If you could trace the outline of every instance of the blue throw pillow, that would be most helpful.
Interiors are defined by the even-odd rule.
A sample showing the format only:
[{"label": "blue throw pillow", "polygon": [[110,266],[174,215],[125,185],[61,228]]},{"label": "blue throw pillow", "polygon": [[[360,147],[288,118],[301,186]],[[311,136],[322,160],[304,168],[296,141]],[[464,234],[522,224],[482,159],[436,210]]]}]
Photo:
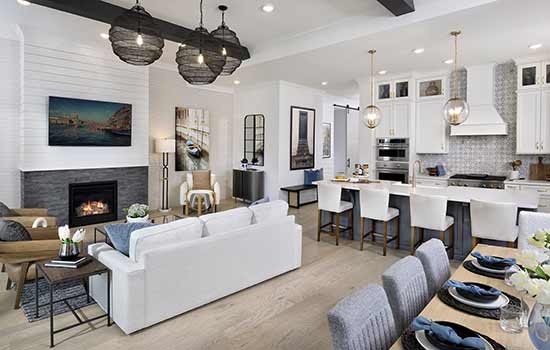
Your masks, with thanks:
[{"label": "blue throw pillow", "polygon": [[304,184],[307,185],[311,185],[313,182],[322,180],[323,169],[321,167],[320,169],[304,170]]},{"label": "blue throw pillow", "polygon": [[111,242],[115,249],[127,256],[129,256],[129,244],[131,235],[134,231],[155,225],[151,223],[124,223],[122,224],[109,224],[105,226],[105,230]]}]

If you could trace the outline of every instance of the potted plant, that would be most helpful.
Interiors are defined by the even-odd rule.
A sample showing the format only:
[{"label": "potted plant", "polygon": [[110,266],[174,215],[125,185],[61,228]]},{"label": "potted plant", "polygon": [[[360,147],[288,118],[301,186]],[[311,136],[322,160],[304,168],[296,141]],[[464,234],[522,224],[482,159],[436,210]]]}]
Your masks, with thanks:
[{"label": "potted plant", "polygon": [[77,258],[80,252],[79,249],[79,244],[84,240],[86,231],[85,229],[78,229],[72,236],[68,225],[66,225],[58,228],[58,235],[61,242],[59,253],[59,258],[62,260],[73,260]]},{"label": "potted plant", "polygon": [[515,160],[510,163],[511,167],[512,165],[512,170],[510,175],[510,179],[512,180],[516,180],[519,179],[520,175],[520,169],[522,165],[522,161],[520,160]]},{"label": "potted plant", "polygon": [[520,253],[517,258],[517,262],[521,267],[520,271],[511,276],[511,280],[516,289],[523,291],[535,299],[536,303],[530,315],[528,327],[531,340],[535,347],[539,350],[550,350],[550,262],[548,253],[550,248],[550,230],[542,230],[529,239],[529,244],[541,250],[525,250]]},{"label": "potted plant", "polygon": [[128,208],[124,208],[123,210],[126,214],[126,219],[128,223],[145,223],[149,222],[149,212],[150,210],[148,205],[136,203],[137,204],[133,204]]}]

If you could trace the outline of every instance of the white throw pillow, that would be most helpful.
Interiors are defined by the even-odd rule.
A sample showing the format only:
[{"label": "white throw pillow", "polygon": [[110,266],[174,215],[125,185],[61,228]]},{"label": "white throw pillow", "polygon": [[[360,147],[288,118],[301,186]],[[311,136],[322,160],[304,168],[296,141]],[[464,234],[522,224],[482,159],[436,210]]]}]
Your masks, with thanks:
[{"label": "white throw pillow", "polygon": [[252,212],[247,208],[238,208],[222,212],[204,215],[199,218],[204,224],[203,238],[204,237],[215,235],[221,233],[227,232],[247,226],[252,224]]},{"label": "white throw pillow", "polygon": [[130,238],[129,253],[130,259],[137,263],[140,260],[142,253],[148,250],[170,244],[200,239],[202,237],[203,227],[202,221],[197,218],[185,218],[187,219],[178,220],[165,224],[157,225],[137,230],[132,233]]},{"label": "white throw pillow", "polygon": [[278,200],[274,201],[255,205],[248,208],[253,212],[253,222],[254,224],[267,222],[284,218],[288,215],[288,203],[282,200]]}]

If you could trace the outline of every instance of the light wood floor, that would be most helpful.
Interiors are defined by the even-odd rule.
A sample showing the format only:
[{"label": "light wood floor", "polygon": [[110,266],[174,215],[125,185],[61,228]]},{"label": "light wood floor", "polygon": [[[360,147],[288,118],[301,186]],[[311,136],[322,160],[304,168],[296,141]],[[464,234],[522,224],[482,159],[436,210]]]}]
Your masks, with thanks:
[{"label": "light wood floor", "polygon": [[[97,322],[94,327],[84,326],[56,335],[56,349],[152,349],[156,350],[173,349],[287,349],[314,350],[331,349],[330,338],[326,316],[328,310],[344,297],[370,283],[379,283],[382,272],[406,253],[389,249],[387,258],[382,256],[380,247],[367,244],[364,252],[359,251],[359,242],[341,239],[339,248],[334,245],[334,238],[324,234],[320,243],[316,242],[316,204],[290,211],[303,226],[303,266],[299,269],[273,279],[131,335],[127,336],[115,325],[109,328],[105,326],[105,321]],[[15,291],[4,291],[6,275],[0,273],[0,345],[0,349],[46,349],[49,345],[49,321],[45,320],[29,324],[21,310],[13,310]],[[55,318],[57,328],[70,324],[75,320],[68,312]],[[97,305],[84,309],[87,318],[99,313]],[[222,204],[222,210],[235,206],[233,200]]]}]

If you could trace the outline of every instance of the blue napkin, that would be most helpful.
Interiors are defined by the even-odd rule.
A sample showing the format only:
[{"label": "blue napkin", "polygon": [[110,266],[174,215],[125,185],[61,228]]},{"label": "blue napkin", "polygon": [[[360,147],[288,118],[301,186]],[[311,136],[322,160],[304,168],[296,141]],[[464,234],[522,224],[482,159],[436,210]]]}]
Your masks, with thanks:
[{"label": "blue napkin", "polygon": [[484,341],[480,337],[476,337],[462,338],[450,327],[444,326],[430,320],[421,316],[417,316],[410,325],[414,331],[424,330],[434,334],[437,338],[450,344],[463,346],[466,347],[470,347],[481,350],[485,350],[486,346]]},{"label": "blue napkin", "polygon": [[493,288],[487,290],[475,285],[471,285],[462,283],[461,281],[450,280],[445,283],[444,287],[454,287],[458,289],[463,290],[475,295],[480,296],[499,296],[502,294],[500,290]]},{"label": "blue napkin", "polygon": [[516,264],[516,259],[512,258],[499,258],[492,256],[485,256],[481,254],[478,252],[474,252],[470,254],[479,260],[480,260],[490,265],[498,264],[503,263],[503,264],[512,265]]}]

